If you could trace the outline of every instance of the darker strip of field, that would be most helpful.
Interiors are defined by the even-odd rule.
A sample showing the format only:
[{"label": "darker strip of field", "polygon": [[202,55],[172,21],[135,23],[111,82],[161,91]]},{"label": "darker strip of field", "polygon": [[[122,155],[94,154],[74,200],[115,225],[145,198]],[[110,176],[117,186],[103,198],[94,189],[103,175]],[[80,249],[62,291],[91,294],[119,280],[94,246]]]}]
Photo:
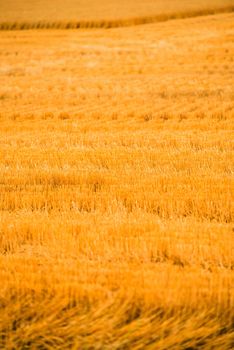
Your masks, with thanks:
[{"label": "darker strip of field", "polygon": [[166,14],[161,14],[153,16],[140,17],[134,18],[125,19],[107,20],[102,20],[94,21],[96,20],[82,21],[18,21],[14,21],[0,22],[0,30],[18,30],[41,29],[80,29],[111,28],[126,27],[145,24],[155,23],[160,22],[164,22],[169,20],[189,18],[208,15],[212,15],[220,13],[227,13],[234,12],[234,6],[227,6],[218,8],[197,10],[184,12],[177,12]]}]

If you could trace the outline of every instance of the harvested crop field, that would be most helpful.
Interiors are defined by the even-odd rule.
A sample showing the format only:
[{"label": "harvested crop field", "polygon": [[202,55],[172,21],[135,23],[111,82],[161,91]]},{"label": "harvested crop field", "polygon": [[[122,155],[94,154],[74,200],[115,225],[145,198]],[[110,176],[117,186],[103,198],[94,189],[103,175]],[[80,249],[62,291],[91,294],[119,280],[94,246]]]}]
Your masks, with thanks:
[{"label": "harvested crop field", "polygon": [[121,28],[104,29],[0,31],[0,229],[0,349],[137,349],[158,350],[232,349],[234,341],[234,143],[233,81],[234,63],[234,16],[231,12]]},{"label": "harvested crop field", "polygon": [[63,0],[6,0],[8,1],[0,0],[0,29],[13,30],[11,29],[60,28],[106,28],[128,26],[139,24],[163,21],[170,19],[191,17],[201,15],[230,12],[234,10],[234,0],[143,0],[103,0],[99,1],[95,0],[66,0],[66,4]]}]

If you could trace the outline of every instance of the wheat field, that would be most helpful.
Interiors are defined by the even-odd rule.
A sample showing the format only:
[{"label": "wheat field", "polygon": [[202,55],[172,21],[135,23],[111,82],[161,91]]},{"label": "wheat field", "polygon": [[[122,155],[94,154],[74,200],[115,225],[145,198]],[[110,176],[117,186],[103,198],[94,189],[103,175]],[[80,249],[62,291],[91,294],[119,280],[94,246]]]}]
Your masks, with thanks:
[{"label": "wheat field", "polygon": [[234,14],[230,12],[128,27],[105,29],[0,31],[0,283],[0,349],[37,349],[180,350],[211,349],[230,350],[234,344],[234,143],[233,103],[234,41]]},{"label": "wheat field", "polygon": [[68,29],[81,28],[106,28],[127,26],[168,20],[169,19],[192,17],[202,15],[234,11],[234,0],[135,0],[66,0],[66,3],[62,0],[0,0],[0,29],[8,30],[21,29],[64,28]]}]

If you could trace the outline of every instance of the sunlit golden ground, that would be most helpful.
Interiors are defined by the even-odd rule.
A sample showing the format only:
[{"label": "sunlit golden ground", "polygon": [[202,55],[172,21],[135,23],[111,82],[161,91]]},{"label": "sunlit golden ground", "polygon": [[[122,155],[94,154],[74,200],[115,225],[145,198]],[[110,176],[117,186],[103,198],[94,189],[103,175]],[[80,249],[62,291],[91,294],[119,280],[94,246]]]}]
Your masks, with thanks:
[{"label": "sunlit golden ground", "polygon": [[233,344],[233,295],[234,236],[233,70],[234,50],[233,13],[126,28],[104,30],[0,32],[0,114],[0,303],[0,349],[231,349]]}]

